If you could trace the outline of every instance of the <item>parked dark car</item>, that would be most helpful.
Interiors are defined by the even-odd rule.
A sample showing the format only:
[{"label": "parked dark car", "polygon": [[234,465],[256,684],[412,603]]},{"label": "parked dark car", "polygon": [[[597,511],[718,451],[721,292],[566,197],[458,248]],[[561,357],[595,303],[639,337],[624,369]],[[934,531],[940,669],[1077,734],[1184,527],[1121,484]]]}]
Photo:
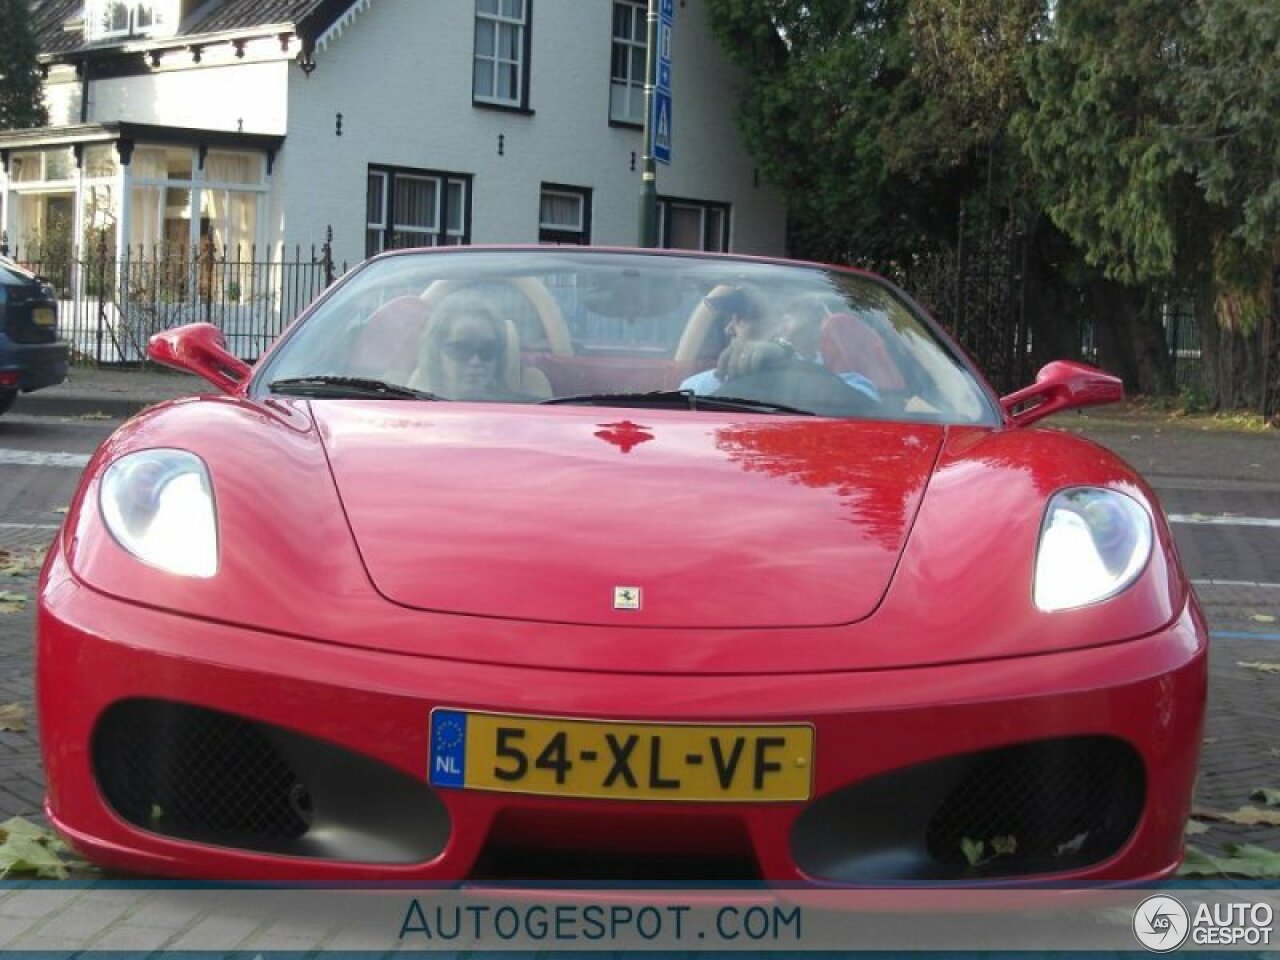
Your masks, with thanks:
[{"label": "parked dark car", "polygon": [[0,259],[0,413],[6,412],[18,394],[58,384],[66,379],[69,351],[68,343],[58,338],[57,303],[53,288],[34,274],[5,257]]}]

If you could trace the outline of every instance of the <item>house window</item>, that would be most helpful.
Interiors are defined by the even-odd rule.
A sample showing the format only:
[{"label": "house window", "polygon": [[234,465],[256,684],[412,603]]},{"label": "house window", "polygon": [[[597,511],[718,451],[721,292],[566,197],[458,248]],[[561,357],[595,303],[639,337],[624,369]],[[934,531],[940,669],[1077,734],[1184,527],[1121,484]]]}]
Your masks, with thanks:
[{"label": "house window", "polygon": [[371,167],[368,173],[367,190],[366,257],[389,249],[423,246],[461,245],[469,242],[470,175],[462,174]]},{"label": "house window", "polygon": [[172,35],[178,19],[178,0],[150,0],[146,2],[123,2],[119,0],[89,0],[86,12],[86,39],[91,42],[135,36]]},{"label": "house window", "polygon": [[629,0],[616,0],[613,4],[613,31],[611,64],[610,121],[617,123],[642,125],[644,114],[644,92],[647,39],[646,4]]},{"label": "house window", "polygon": [[528,51],[528,17],[530,0],[476,0],[474,57],[473,68],[473,98],[474,102],[527,109]]},{"label": "house window", "polygon": [[539,242],[545,243],[586,245],[590,243],[590,201],[591,193],[590,189],[543,183],[540,196],[539,223]]},{"label": "house window", "polygon": [[[264,157],[260,153],[209,149],[200,165],[197,151],[188,146],[139,146],[133,151],[129,184],[129,228],[125,242],[131,261],[128,284],[153,296],[175,300],[237,298],[251,290],[252,261],[257,257],[261,211],[267,192]],[[193,260],[199,263],[198,271],[192,271]]]},{"label": "house window", "polygon": [[660,198],[658,208],[659,221],[658,226],[660,245],[665,248],[671,248],[723,252],[728,250],[729,234],[729,205],[690,200],[667,198]]}]

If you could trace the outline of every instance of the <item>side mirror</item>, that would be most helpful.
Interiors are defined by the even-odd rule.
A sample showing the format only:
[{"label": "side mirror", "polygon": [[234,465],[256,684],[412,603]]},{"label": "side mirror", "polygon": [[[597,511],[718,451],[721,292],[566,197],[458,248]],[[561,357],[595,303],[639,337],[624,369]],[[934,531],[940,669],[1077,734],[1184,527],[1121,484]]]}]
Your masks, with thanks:
[{"label": "side mirror", "polygon": [[250,366],[229,352],[224,335],[216,326],[208,323],[194,323],[170,329],[153,335],[148,342],[147,354],[149,358],[164,365],[200,376],[226,393],[233,393],[249,375]]},{"label": "side mirror", "polygon": [[1122,382],[1119,378],[1087,365],[1071,361],[1054,361],[1044,366],[1038,373],[1034,384],[1001,398],[1001,405],[1011,422],[1017,426],[1025,426],[1059,411],[1122,401],[1124,395]]}]

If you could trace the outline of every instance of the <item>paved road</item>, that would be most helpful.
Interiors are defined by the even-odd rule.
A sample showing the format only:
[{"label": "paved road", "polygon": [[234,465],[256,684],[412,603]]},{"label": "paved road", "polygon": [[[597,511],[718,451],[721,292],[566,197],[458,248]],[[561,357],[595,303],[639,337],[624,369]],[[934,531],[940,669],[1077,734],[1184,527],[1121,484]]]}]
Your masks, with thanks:
[{"label": "paved road", "polygon": [[[1232,810],[1246,802],[1255,787],[1280,787],[1280,743],[1272,734],[1280,702],[1280,676],[1238,666],[1249,662],[1280,662],[1280,433],[1233,433],[1165,423],[1154,419],[1113,420],[1073,415],[1056,419],[1056,426],[1083,432],[1116,450],[1149,477],[1173,519],[1178,548],[1206,606],[1214,636],[1210,713],[1197,803],[1207,808]],[[89,453],[121,422],[119,418],[102,419],[91,403],[76,416],[54,416],[57,406],[20,405],[0,420],[0,549],[19,555],[47,545]],[[12,815],[38,817],[43,790],[33,717],[27,732],[0,732],[0,820]],[[20,612],[0,615],[0,704],[32,704],[31,652],[34,612],[30,603]],[[1209,850],[1226,840],[1243,840],[1280,848],[1280,828],[1217,826],[1195,841]],[[34,594],[33,575],[0,577],[0,591]]]}]

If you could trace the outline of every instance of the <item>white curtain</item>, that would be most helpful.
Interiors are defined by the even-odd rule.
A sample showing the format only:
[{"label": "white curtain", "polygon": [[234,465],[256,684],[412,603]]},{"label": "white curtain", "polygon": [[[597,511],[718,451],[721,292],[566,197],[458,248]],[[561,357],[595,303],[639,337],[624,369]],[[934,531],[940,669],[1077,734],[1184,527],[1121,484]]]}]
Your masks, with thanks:
[{"label": "white curtain", "polygon": [[156,179],[163,180],[168,178],[168,165],[166,151],[161,148],[139,147],[134,150],[132,158],[132,174],[135,179]]},{"label": "white curtain", "polygon": [[247,154],[217,153],[212,152],[207,155],[205,162],[205,182],[215,183],[257,185],[261,183],[261,158],[255,155]]},{"label": "white curtain", "polygon": [[133,187],[130,194],[131,200],[130,224],[128,245],[133,256],[138,256],[140,248],[142,257],[148,259],[154,257],[161,242],[161,227],[164,187],[156,185],[141,185]]}]

